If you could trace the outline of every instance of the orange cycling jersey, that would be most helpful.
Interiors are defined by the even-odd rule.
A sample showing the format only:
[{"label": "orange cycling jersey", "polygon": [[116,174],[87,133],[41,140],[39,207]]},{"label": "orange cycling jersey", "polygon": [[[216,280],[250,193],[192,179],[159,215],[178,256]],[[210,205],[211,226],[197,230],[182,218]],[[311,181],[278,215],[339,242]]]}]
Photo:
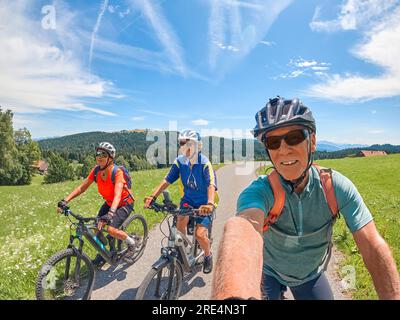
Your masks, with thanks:
[{"label": "orange cycling jersey", "polygon": [[[124,187],[122,190],[121,199],[118,205],[118,207],[128,204],[132,203],[133,200],[130,197],[129,191],[127,189],[127,185],[122,172],[121,169],[118,169],[115,175],[115,184],[112,182],[111,177],[113,166],[113,164],[107,168],[107,177],[105,181],[103,181],[100,174],[98,174],[97,179],[97,183],[98,191],[104,199],[106,201],[107,205],[111,207],[115,194],[114,195],[115,185],[120,182],[124,183]],[[90,181],[94,182],[94,168],[90,173],[88,177]]]}]

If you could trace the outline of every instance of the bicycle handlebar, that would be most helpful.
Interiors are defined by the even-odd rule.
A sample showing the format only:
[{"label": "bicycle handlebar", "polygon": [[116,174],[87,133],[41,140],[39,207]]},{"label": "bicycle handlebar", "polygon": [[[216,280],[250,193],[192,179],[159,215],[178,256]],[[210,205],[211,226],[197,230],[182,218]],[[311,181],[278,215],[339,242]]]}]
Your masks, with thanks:
[{"label": "bicycle handlebar", "polygon": [[86,222],[85,223],[92,221],[97,221],[97,218],[91,217],[86,218],[78,214],[74,214],[69,208],[70,207],[65,206],[63,209],[62,207],[63,213],[66,216],[70,215],[74,217],[76,219],[82,222]]},{"label": "bicycle handlebar", "polygon": [[[165,212],[169,213],[173,215],[190,216],[199,216],[200,211],[189,205],[185,208],[178,208],[177,205],[176,205],[171,202],[167,202],[163,204],[155,203],[157,202],[152,202],[148,208],[148,209],[152,209],[156,211],[157,212]],[[206,216],[208,215],[203,215]]]}]

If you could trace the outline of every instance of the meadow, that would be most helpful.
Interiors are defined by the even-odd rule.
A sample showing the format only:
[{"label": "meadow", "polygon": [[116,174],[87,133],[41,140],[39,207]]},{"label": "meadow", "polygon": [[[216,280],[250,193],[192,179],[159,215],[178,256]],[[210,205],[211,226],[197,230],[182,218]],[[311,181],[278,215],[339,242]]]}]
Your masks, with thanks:
[{"label": "meadow", "polygon": [[[34,286],[38,271],[45,261],[56,252],[65,248],[68,244],[70,224],[65,216],[56,213],[56,208],[58,201],[67,195],[82,181],[72,181],[47,185],[42,184],[43,176],[35,176],[31,185],[27,186],[0,186],[0,215],[2,222],[0,226],[0,299],[34,299]],[[150,230],[164,216],[151,210],[143,210],[143,200],[145,196],[150,194],[167,173],[168,169],[157,169],[132,173],[133,191],[135,198],[135,211],[145,216]],[[96,216],[99,208],[104,201],[97,193],[97,186],[93,184],[85,193],[71,202],[70,207],[73,212],[88,216]],[[177,185],[173,185],[168,188],[175,203],[179,201],[179,191]],[[87,242],[84,248],[92,258],[95,253]]]},{"label": "meadow", "polygon": [[[375,223],[379,232],[389,245],[391,249],[399,270],[400,264],[400,235],[399,237],[400,223],[400,154],[394,154],[386,156],[359,158],[349,158],[329,160],[320,160],[315,161],[322,166],[334,169],[338,171],[350,179],[354,183],[374,218]],[[345,270],[349,270],[346,266],[354,267],[356,278],[356,288],[348,291],[354,299],[377,299],[377,295],[373,285],[372,280],[365,266],[350,232],[345,223],[344,219],[342,218],[337,220],[334,230],[334,242],[337,248],[343,253],[345,258],[341,263],[341,269],[344,272],[339,276],[344,277],[348,275]],[[263,174],[262,170],[259,170],[258,174]]]}]

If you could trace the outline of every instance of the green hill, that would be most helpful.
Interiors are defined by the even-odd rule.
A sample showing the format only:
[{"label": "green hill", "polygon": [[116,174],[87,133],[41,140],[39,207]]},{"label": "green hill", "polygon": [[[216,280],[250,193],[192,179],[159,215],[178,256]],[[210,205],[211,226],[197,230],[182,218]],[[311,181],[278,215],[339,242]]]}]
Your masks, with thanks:
[{"label": "green hill", "polygon": [[[154,144],[154,140],[147,141],[148,130],[130,130],[132,131],[108,132],[93,132],[81,133],[57,138],[47,139],[38,142],[44,156],[47,156],[49,151],[56,151],[62,155],[64,159],[82,161],[85,156],[94,154],[94,150],[100,141],[107,141],[115,145],[118,154],[128,157],[133,154],[142,158],[146,158],[146,152],[150,145]],[[219,143],[219,161],[211,161],[214,163],[224,162],[224,150],[225,146],[230,146],[234,155],[235,148],[238,144],[237,140],[228,139],[216,137],[203,137],[202,141],[204,146],[203,151],[211,160],[217,158],[209,150],[209,146],[213,143]],[[255,159],[264,159],[266,155],[264,148],[258,141],[252,140],[248,142],[254,144]],[[166,154],[169,155],[168,142],[177,146],[177,132],[172,132],[165,131],[167,145]],[[246,156],[246,146],[247,140],[242,139],[242,154]],[[236,160],[233,155],[231,159]]]}]

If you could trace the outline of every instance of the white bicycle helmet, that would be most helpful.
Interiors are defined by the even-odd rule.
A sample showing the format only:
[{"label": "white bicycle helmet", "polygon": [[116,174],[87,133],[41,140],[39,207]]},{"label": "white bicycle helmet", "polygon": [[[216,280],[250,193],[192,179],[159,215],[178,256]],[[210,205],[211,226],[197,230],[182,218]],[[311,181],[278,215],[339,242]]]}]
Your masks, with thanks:
[{"label": "white bicycle helmet", "polygon": [[111,143],[107,142],[101,142],[96,149],[96,151],[99,150],[103,150],[108,153],[109,156],[114,159],[116,154],[116,150],[114,146]]},{"label": "white bicycle helmet", "polygon": [[202,141],[201,140],[200,134],[195,131],[190,129],[186,129],[179,133],[178,139],[179,141],[184,140],[190,140],[198,142]]}]

